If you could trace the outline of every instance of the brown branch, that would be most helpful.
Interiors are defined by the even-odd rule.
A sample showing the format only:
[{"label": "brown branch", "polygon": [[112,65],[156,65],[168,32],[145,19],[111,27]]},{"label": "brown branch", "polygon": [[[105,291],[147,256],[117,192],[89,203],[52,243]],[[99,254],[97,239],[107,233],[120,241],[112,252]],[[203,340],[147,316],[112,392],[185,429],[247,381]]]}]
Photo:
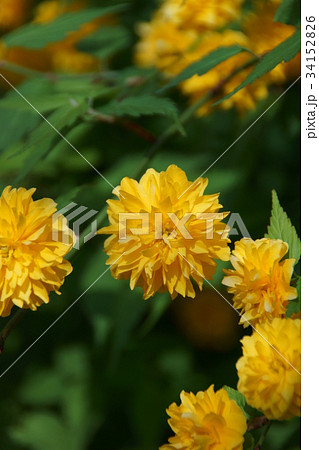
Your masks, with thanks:
[{"label": "brown branch", "polygon": [[116,123],[122,126],[128,130],[141,137],[148,142],[154,143],[157,139],[157,137],[149,131],[140,125],[136,123],[129,120],[126,120],[122,118],[116,118],[115,116],[103,114],[91,107],[86,112],[87,115],[98,121],[110,124]]},{"label": "brown branch", "polygon": [[259,416],[255,417],[248,422],[247,427],[247,431],[250,431],[258,429],[263,427],[269,423],[269,421],[266,416],[262,415],[264,416]]}]

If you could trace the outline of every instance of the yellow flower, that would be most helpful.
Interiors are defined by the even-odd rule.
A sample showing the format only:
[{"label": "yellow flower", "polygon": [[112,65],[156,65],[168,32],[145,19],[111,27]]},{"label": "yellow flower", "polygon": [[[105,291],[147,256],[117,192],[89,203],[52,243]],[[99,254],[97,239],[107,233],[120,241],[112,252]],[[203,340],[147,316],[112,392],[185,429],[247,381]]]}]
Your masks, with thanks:
[{"label": "yellow flower", "polygon": [[[190,278],[194,279],[201,289],[205,278],[211,279],[216,269],[215,259],[229,260],[229,251],[227,235],[229,228],[221,221],[228,213],[218,213],[221,206],[218,201],[219,194],[203,195],[209,180],[200,178],[194,183],[188,180],[184,171],[172,164],[167,170],[159,173],[152,169],[147,170],[139,182],[126,177],[114,191],[120,200],[108,200],[108,214],[110,225],[99,231],[100,234],[112,234],[105,242],[105,251],[109,257],[106,263],[111,265],[111,272],[115,279],[130,279],[130,287],[141,286],[144,291],[144,299],[151,297],[158,291],[170,293],[173,299],[178,295],[194,297],[195,292]],[[136,218],[127,214],[145,214]],[[141,226],[141,221],[144,217],[146,221]],[[128,218],[128,225],[124,222],[124,218]],[[123,230],[128,234],[123,238]]]},{"label": "yellow flower", "polygon": [[237,18],[240,13],[241,7],[243,0],[209,0],[165,0],[155,16],[157,20],[160,20],[174,23],[183,29],[194,29],[200,31],[209,30],[213,30],[223,26]]},{"label": "yellow flower", "polygon": [[[271,2],[257,1],[255,11],[247,15],[244,21],[244,31],[249,40],[249,48],[258,55],[261,55],[272,50],[272,49],[291,36],[296,30],[295,26],[283,24],[279,22],[274,22],[274,17],[277,9],[280,2],[276,1]],[[266,76],[273,82],[278,83],[282,83],[291,78],[296,78],[300,72],[300,54],[287,63],[281,63]]]},{"label": "yellow flower", "polygon": [[14,29],[24,24],[28,19],[30,7],[30,0],[0,0],[0,31],[9,31]]},{"label": "yellow flower", "polygon": [[201,449],[220,450],[241,450],[243,447],[244,437],[247,427],[245,416],[241,409],[234,400],[230,399],[227,393],[223,388],[215,393],[213,384],[205,391],[201,391],[196,394],[182,392],[180,396],[182,405],[178,406],[174,403],[168,408],[167,413],[171,417],[168,422],[175,434],[175,436],[169,439],[169,443],[160,447],[160,450],[197,450]]},{"label": "yellow flower", "polygon": [[238,314],[230,306],[217,292],[209,288],[204,288],[202,292],[196,292],[196,298],[186,300],[177,297],[173,305],[174,320],[180,330],[192,344],[199,348],[207,350],[213,350],[217,352],[228,352],[238,345],[238,336],[240,328],[237,326]]},{"label": "yellow flower", "polygon": [[[7,47],[4,43],[0,41],[0,59],[4,61],[38,71],[46,71],[50,69],[50,63],[51,65],[50,57],[45,49],[31,49],[20,47]],[[1,73],[11,84],[16,85],[22,82],[25,78],[25,76],[21,74],[5,68],[1,68]],[[4,89],[11,89],[8,83],[0,77],[0,87]]]},{"label": "yellow flower", "polygon": [[52,290],[57,293],[65,278],[72,270],[71,264],[63,258],[72,248],[74,236],[72,231],[67,226],[66,219],[62,216],[58,219],[54,219],[53,215],[56,211],[56,204],[53,200],[46,198],[35,201],[31,198],[36,189],[25,190],[25,188],[13,189],[9,186],[4,189],[0,199],[0,315],[5,316],[9,315],[13,305],[23,308],[29,308],[35,311],[41,304],[49,302],[49,294]]},{"label": "yellow flower", "polygon": [[[92,21],[81,26],[79,30],[71,32],[61,41],[52,43],[46,46],[46,50],[50,57],[52,70],[56,72],[69,73],[82,73],[94,71],[100,69],[100,61],[92,55],[78,50],[77,45],[80,40],[93,33],[101,24],[109,23],[110,19],[104,17]],[[35,23],[46,24],[51,22],[63,14],[77,11],[85,8],[86,2],[80,1],[76,1],[69,3],[62,2],[61,0],[53,0],[40,3],[36,10],[34,20]]]},{"label": "yellow flower", "polygon": [[34,22],[41,24],[46,24],[54,20],[61,15],[65,13],[77,11],[83,9],[85,6],[85,2],[81,1],[66,2],[62,0],[50,0],[41,2],[36,8],[34,15]]},{"label": "yellow flower", "polygon": [[55,72],[68,73],[86,73],[99,70],[100,66],[100,61],[95,57],[87,53],[79,51],[75,48],[65,45],[65,43],[59,43],[55,45],[51,43],[50,47],[51,59],[52,63],[52,67]]},{"label": "yellow flower", "polygon": [[281,261],[288,251],[288,244],[280,240],[274,240],[267,238],[260,239],[255,241],[246,237],[235,243],[235,248],[232,253],[230,260],[235,270],[225,270],[225,276],[222,283],[228,287],[228,292],[234,295],[234,308],[241,309],[242,315],[240,323],[247,327],[249,322],[253,324],[277,317],[284,317],[286,312],[288,301],[297,297],[297,292],[295,288],[290,285],[295,259],[285,259]]},{"label": "yellow flower", "polygon": [[[245,80],[252,68],[247,68],[231,78],[228,82],[224,83],[228,76],[241,66],[245,64],[251,59],[251,55],[247,53],[241,53],[230,58],[201,76],[196,75],[181,83],[180,87],[183,93],[189,96],[192,103],[198,100],[208,94],[213,92],[216,88],[221,92],[215,92],[221,95],[225,95],[231,92]],[[247,37],[241,32],[230,30],[226,30],[222,32],[207,33],[202,38],[198,44],[193,46],[192,50],[184,53],[184,67],[202,58],[210,52],[224,46],[239,45],[243,47],[248,47],[248,42]],[[235,106],[241,113],[254,108],[257,101],[266,97],[268,93],[267,86],[264,79],[258,79],[253,84],[244,88],[229,99],[221,104],[221,108],[228,109]],[[199,115],[204,115],[212,111],[210,106],[213,102],[213,93],[212,98],[198,111]],[[217,87],[222,84],[221,88]]]},{"label": "yellow flower", "polygon": [[[257,333],[255,330],[251,336],[246,336],[242,339],[243,349],[243,355],[236,364],[239,378],[238,389],[246,398],[248,404],[264,413],[268,419],[283,420],[289,419],[295,416],[300,416],[301,394],[301,379],[300,375],[301,365],[301,321],[297,319],[283,319],[277,318],[270,322],[256,325]],[[271,347],[269,343],[276,348],[278,352]]]},{"label": "yellow flower", "polygon": [[137,32],[140,38],[135,50],[135,61],[138,66],[143,67],[156,67],[169,77],[175,76],[185,68],[185,62],[183,56],[187,50],[195,40],[198,34],[191,30],[180,30],[173,22],[164,22],[155,20],[150,23],[142,23],[138,25]]}]

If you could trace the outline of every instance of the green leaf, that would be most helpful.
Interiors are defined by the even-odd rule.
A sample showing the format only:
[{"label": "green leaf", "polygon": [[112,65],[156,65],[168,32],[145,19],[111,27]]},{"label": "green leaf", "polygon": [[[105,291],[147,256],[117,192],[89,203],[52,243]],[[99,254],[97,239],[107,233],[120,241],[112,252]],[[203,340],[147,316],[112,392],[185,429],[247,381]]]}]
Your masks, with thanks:
[{"label": "green leaf", "polygon": [[174,78],[159,91],[160,92],[164,91],[197,74],[199,76],[204,74],[222,62],[239,53],[248,50],[244,48],[237,45],[226,47],[221,47],[213,51],[206,55],[201,59],[190,65],[185,69],[176,77]]},{"label": "green leaf", "polygon": [[279,64],[283,62],[287,62],[297,55],[301,48],[301,33],[298,29],[293,35],[266,54],[254,68],[245,80],[236,88],[231,92],[215,103],[211,106],[217,105],[228,99],[245,87],[272,70]]},{"label": "green leaf", "polygon": [[[60,107],[68,103],[71,98],[66,94],[61,93],[57,93],[54,95],[37,95],[28,100],[34,105],[39,112],[44,113],[51,111]],[[0,104],[1,108],[8,110],[13,110],[17,112],[24,111],[33,112],[30,109],[30,105],[22,99],[16,95],[7,96],[0,100]],[[37,114],[35,110],[33,114]]]},{"label": "green leaf", "polygon": [[289,248],[288,257],[295,259],[295,264],[297,264],[300,258],[301,252],[301,243],[296,231],[295,227],[292,225],[290,220],[280,204],[277,194],[274,189],[272,192],[272,209],[271,213],[270,224],[268,227],[268,234],[265,236],[274,239],[280,239],[288,244]]},{"label": "green leaf", "polygon": [[287,307],[286,317],[291,317],[292,314],[296,314],[300,312],[301,310],[301,278],[298,278],[297,284],[296,286],[298,298],[294,300],[290,300]]},{"label": "green leaf", "polygon": [[276,12],[274,19],[275,22],[280,22],[286,24],[298,26],[300,25],[301,18],[300,17],[301,11],[300,4],[300,0],[283,0]]},{"label": "green leaf", "polygon": [[242,409],[248,419],[248,416],[245,410],[246,406],[246,400],[243,394],[242,394],[236,390],[228,386],[224,385],[223,388],[227,393],[230,399],[235,400],[239,407]]},{"label": "green leaf", "polygon": [[97,109],[104,114],[115,116],[126,116],[139,117],[142,115],[163,115],[173,118],[181,135],[186,135],[183,127],[178,118],[178,111],[174,103],[170,99],[157,97],[150,95],[141,95],[139,96],[135,96],[127,97],[121,100],[115,100],[110,102],[106,105]]},{"label": "green leaf", "polygon": [[95,32],[81,40],[77,45],[77,48],[81,51],[88,52],[101,59],[105,59],[110,57],[120,51],[124,49],[129,46],[130,40],[130,36],[128,32],[124,27],[118,26],[102,26]]},{"label": "green leaf", "polygon": [[72,438],[69,434],[63,420],[55,413],[47,411],[43,411],[39,412],[30,412],[30,414],[24,415],[18,426],[17,425],[8,431],[14,442],[35,450],[41,450],[45,448],[48,450],[54,450],[58,448],[62,450],[66,450],[70,449]]},{"label": "green leaf", "polygon": [[67,13],[62,15],[52,22],[42,25],[43,24],[30,23],[25,25],[10,33],[6,34],[3,38],[4,43],[8,46],[19,46],[36,49],[42,48],[50,43],[60,41],[70,32],[78,30],[82,25],[106,14],[117,12],[123,9],[123,5],[116,5],[108,7],[102,8],[85,9],[77,12]]},{"label": "green leaf", "polygon": [[134,117],[138,117],[142,115],[154,115],[156,114],[172,116],[177,115],[177,109],[175,105],[171,100],[164,98],[160,98],[149,95],[143,95],[139,96],[133,96],[125,98],[122,100],[115,100],[98,109],[103,113],[116,116],[123,116],[128,115]]},{"label": "green leaf", "polygon": [[[26,176],[41,159],[47,155],[49,151],[53,149],[56,143],[60,141],[62,138],[57,132],[57,130],[64,135],[81,115],[85,112],[87,105],[83,103],[76,103],[74,102],[57,109],[49,115],[48,120],[55,129],[54,129],[45,121],[31,133],[27,146],[24,150],[27,150],[27,155],[22,169],[15,180],[15,184],[19,184],[22,179]],[[71,148],[70,151],[74,151]]]}]

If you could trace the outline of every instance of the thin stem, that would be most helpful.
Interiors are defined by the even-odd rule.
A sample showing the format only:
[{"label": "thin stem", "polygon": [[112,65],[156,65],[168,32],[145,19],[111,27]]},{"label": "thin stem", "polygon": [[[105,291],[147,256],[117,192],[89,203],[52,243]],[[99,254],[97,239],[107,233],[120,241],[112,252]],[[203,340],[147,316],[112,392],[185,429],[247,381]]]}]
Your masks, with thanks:
[{"label": "thin stem", "polygon": [[27,311],[26,309],[19,309],[19,310],[15,312],[11,318],[9,320],[3,329],[2,329],[0,337],[0,354],[2,354],[4,347],[4,346],[6,339],[11,332],[20,321]]},{"label": "thin stem", "polygon": [[270,427],[272,423],[270,420],[262,432],[260,436],[254,449],[255,450],[260,450],[268,432]]},{"label": "thin stem", "polygon": [[158,138],[149,131],[140,125],[132,121],[123,119],[123,118],[112,116],[114,115],[106,115],[98,111],[91,107],[85,113],[95,120],[101,122],[107,123],[109,124],[116,123],[122,126],[126,129],[141,137],[148,142],[154,143]]}]

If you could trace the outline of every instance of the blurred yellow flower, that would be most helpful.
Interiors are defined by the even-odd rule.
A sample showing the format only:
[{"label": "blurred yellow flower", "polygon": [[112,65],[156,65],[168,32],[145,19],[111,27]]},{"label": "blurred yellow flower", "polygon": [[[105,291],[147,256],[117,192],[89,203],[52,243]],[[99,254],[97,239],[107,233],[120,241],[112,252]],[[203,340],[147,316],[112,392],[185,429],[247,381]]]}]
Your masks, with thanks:
[{"label": "blurred yellow flower", "polygon": [[4,31],[6,32],[14,29],[24,24],[29,18],[32,1],[28,0],[0,0],[0,31]]},{"label": "blurred yellow flower", "polygon": [[174,318],[181,333],[183,333],[192,344],[199,348],[219,352],[228,352],[238,345],[238,336],[240,328],[237,324],[238,320],[238,315],[230,305],[215,291],[209,288],[203,288],[203,292],[196,292],[195,299],[188,299],[186,301],[178,296],[173,303],[173,308]]},{"label": "blurred yellow flower", "polygon": [[[249,48],[256,54],[261,55],[272,50],[272,49],[291,36],[296,30],[295,26],[288,25],[278,22],[274,22],[274,17],[280,1],[274,1],[270,2],[258,1],[256,4],[255,11],[248,14],[244,20],[244,31],[248,38],[249,42]],[[282,83],[291,78],[296,78],[300,73],[300,53],[287,63],[282,63],[276,66],[267,76],[273,83]]]},{"label": "blurred yellow flower", "polygon": [[209,0],[165,0],[155,15],[155,19],[174,23],[182,29],[194,29],[200,31],[217,29],[231,22],[240,15],[243,0]]},{"label": "blurred yellow flower", "polygon": [[56,204],[53,200],[46,198],[35,201],[31,198],[36,189],[25,190],[25,188],[13,189],[9,186],[4,189],[0,199],[0,315],[5,316],[9,315],[13,305],[23,308],[29,308],[35,311],[39,305],[49,302],[49,294],[52,290],[59,294],[59,288],[63,284],[65,276],[71,273],[73,266],[63,257],[69,252],[73,245],[74,236],[72,231],[68,228],[66,219],[62,216],[56,218],[52,217],[56,211]]},{"label": "blurred yellow flower", "polygon": [[[80,40],[93,33],[101,24],[109,22],[110,18],[100,18],[81,26],[79,30],[71,32],[61,41],[52,43],[46,46],[46,50],[51,58],[51,70],[64,73],[82,73],[94,71],[100,69],[100,61],[92,55],[78,50],[77,45]],[[82,9],[86,6],[86,2],[81,1],[65,2],[58,0],[41,2],[35,10],[34,23],[46,24],[51,22],[63,14],[77,11]]]},{"label": "blurred yellow flower", "polygon": [[182,71],[185,67],[184,55],[195,40],[197,36],[193,30],[181,30],[172,22],[167,22],[155,21],[151,23],[142,23],[138,25],[137,32],[140,36],[140,40],[137,44],[135,50],[135,63],[141,67],[155,67],[162,71],[166,76],[171,77]]},{"label": "blurred yellow flower", "polygon": [[224,270],[226,275],[221,283],[228,286],[228,292],[234,295],[234,308],[241,309],[242,315],[240,322],[245,328],[249,325],[248,321],[253,325],[257,323],[277,317],[284,317],[286,312],[288,301],[297,297],[297,293],[296,288],[290,286],[291,277],[293,272],[294,259],[281,259],[288,253],[288,244],[280,240],[274,240],[267,238],[260,239],[255,241],[246,237],[235,243],[235,248],[232,253],[230,260],[234,269]]},{"label": "blurred yellow flower", "polygon": [[[115,23],[115,18],[111,15],[105,15],[81,26],[79,30],[68,33],[66,37],[60,41],[51,43],[41,49],[31,49],[20,47],[6,47],[4,43],[0,41],[0,59],[6,62],[38,71],[43,72],[82,73],[97,71],[101,68],[101,61],[91,54],[81,51],[77,47],[79,41],[93,33],[101,26]],[[57,18],[63,14],[70,13],[83,9],[87,3],[83,1],[64,2],[63,0],[42,1],[35,9],[33,13],[33,22],[44,26]],[[7,78],[10,83],[16,85],[24,81],[25,75],[9,67],[5,68],[5,63],[2,71],[3,75]],[[15,18],[14,1],[5,9],[12,13]],[[5,89],[9,89],[7,84],[0,78],[0,86]],[[1,8],[2,2],[0,2],[0,29],[1,27]]]},{"label": "blurred yellow flower", "polygon": [[[191,102],[194,102],[210,93],[212,98],[214,92],[217,88],[216,94],[223,95],[227,95],[246,79],[252,67],[241,71],[225,83],[226,78],[237,69],[247,63],[251,58],[250,53],[241,53],[230,58],[201,76],[195,75],[181,83],[180,87],[183,93],[190,96]],[[238,45],[244,47],[248,47],[248,39],[244,34],[238,31],[226,30],[222,32],[207,33],[202,38],[198,44],[193,46],[192,50],[184,54],[184,68],[192,63],[201,59],[210,52],[222,47],[234,45]],[[244,88],[229,99],[221,104],[221,108],[228,109],[235,106],[240,112],[246,112],[247,110],[254,109],[257,101],[266,97],[268,93],[267,85],[264,79],[258,79],[253,84]],[[208,114],[211,110],[211,105],[214,99],[211,99],[199,109],[198,114],[203,115]]]},{"label": "blurred yellow flower", "polygon": [[170,417],[168,421],[170,426],[176,435],[169,439],[169,443],[160,447],[160,450],[192,450],[207,449],[216,450],[239,450],[243,449],[244,435],[247,429],[246,419],[244,413],[234,400],[230,399],[226,391],[221,389],[215,393],[213,384],[205,391],[201,391],[196,394],[183,392],[180,394],[181,402],[179,407],[175,402],[168,408],[167,412]]},{"label": "blurred yellow flower", "polygon": [[[151,297],[158,291],[163,292],[168,291],[173,299],[179,294],[183,296],[194,297],[195,292],[190,278],[194,279],[202,290],[204,278],[211,279],[216,269],[216,259],[229,260],[229,251],[227,235],[229,228],[221,221],[228,213],[220,213],[219,194],[203,195],[209,180],[200,178],[194,183],[188,180],[185,172],[172,164],[167,170],[159,173],[152,169],[147,170],[139,182],[126,177],[114,191],[120,200],[108,200],[108,214],[110,225],[100,230],[99,234],[112,234],[105,242],[105,251],[109,257],[106,263],[111,266],[111,272],[115,279],[130,279],[130,287],[141,286],[144,291],[144,299]],[[213,218],[213,225],[206,217]],[[122,238],[123,229],[127,236]],[[129,214],[143,214],[136,217]],[[127,228],[124,219],[129,221]]]},{"label": "blurred yellow flower", "polygon": [[[217,2],[204,2],[200,0],[191,0],[181,3],[177,0],[167,0],[155,14],[150,23],[141,23],[136,30],[140,37],[135,53],[135,61],[137,65],[144,67],[155,66],[168,77],[176,76],[189,65],[199,60],[212,51],[225,46],[238,45],[244,47],[249,47],[249,40],[243,32],[233,30],[215,31],[212,25],[208,26],[211,21],[210,16],[205,9],[209,9],[215,18]],[[180,84],[180,88],[184,94],[190,97],[191,104],[196,102],[208,94],[222,96],[229,93],[245,80],[252,68],[248,67],[227,81],[227,79],[235,70],[244,65],[253,57],[246,52],[234,56],[201,76],[194,76]],[[256,102],[266,97],[268,93],[266,80],[263,78],[246,87],[226,101],[221,104],[221,108],[228,109],[235,106],[241,113],[255,108]],[[211,105],[214,100],[209,100],[197,111],[197,115],[205,115],[211,112]],[[207,27],[201,28],[193,24],[201,19],[207,21]],[[229,10],[229,3],[218,2],[218,8]],[[238,7],[241,2],[236,2]]]},{"label": "blurred yellow flower", "polygon": [[86,2],[82,1],[71,1],[73,2],[68,1],[66,2],[62,0],[49,0],[47,1],[43,1],[35,8],[34,17],[34,22],[41,24],[46,24],[54,20],[58,17],[63,14],[80,10],[85,7]]},{"label": "blurred yellow flower", "polygon": [[[39,71],[45,71],[49,70],[51,63],[51,58],[45,49],[31,49],[20,47],[7,47],[4,43],[0,41],[0,59],[10,64],[10,63],[15,65],[22,66],[28,69]],[[1,73],[11,84],[15,85],[20,83],[26,78],[22,74],[5,67],[5,63],[1,69]],[[9,89],[10,87],[7,82],[5,82],[0,76],[0,86],[4,89]]]},{"label": "blurred yellow flower", "polygon": [[[256,325],[257,333],[255,330],[251,336],[246,336],[242,339],[243,349],[243,355],[236,364],[239,379],[238,389],[246,398],[248,404],[264,413],[268,419],[286,420],[296,416],[300,416],[301,398],[301,321],[297,319],[283,319],[277,318],[272,321]],[[271,347],[269,343],[276,348],[278,352]]]}]

